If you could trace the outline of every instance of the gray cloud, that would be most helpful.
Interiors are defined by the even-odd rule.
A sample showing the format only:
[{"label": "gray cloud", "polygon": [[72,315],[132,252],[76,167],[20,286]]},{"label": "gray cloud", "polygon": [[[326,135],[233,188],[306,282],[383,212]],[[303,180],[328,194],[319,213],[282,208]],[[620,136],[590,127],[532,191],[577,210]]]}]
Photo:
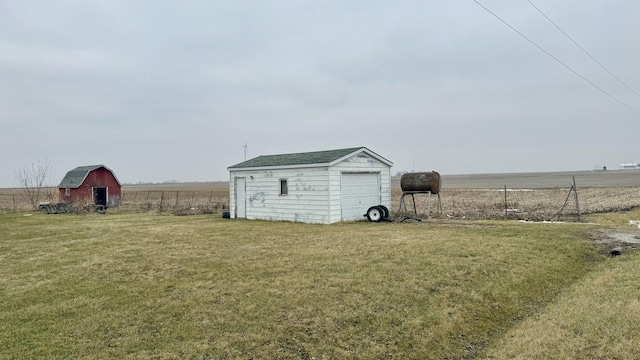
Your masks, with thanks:
[{"label": "gray cloud", "polygon": [[[125,182],[177,180],[190,181],[223,180],[227,177],[226,167],[243,160],[243,143],[248,142],[250,156],[365,145],[395,163],[394,170],[437,170],[443,173],[538,171],[588,169],[597,164],[616,169],[618,163],[639,161],[636,136],[639,116],[612,100],[548,57],[472,2],[301,1],[129,1],[27,2],[8,0],[0,13],[0,167],[0,186],[12,186],[14,170],[47,157],[60,178],[73,167],[104,162]],[[640,4],[633,1],[556,2],[539,0],[535,3],[594,55],[637,91],[640,87],[640,53],[634,44],[640,25],[636,19]],[[640,99],[624,88],[568,41],[527,3],[486,0],[482,3],[562,61],[627,105],[640,110]]]}]

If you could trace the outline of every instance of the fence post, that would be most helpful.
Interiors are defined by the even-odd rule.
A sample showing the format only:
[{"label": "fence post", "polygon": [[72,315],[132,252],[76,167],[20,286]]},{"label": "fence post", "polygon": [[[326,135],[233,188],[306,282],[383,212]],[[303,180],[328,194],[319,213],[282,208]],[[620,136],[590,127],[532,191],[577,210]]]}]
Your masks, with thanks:
[{"label": "fence post", "polygon": [[176,196],[175,207],[179,206],[178,205],[179,195],[179,191],[176,191]]},{"label": "fence post", "polygon": [[160,201],[159,210],[161,213],[163,210],[163,205],[164,195],[164,191],[161,192],[161,197]]},{"label": "fence post", "polygon": [[508,219],[508,208],[507,191],[507,187],[508,186],[504,185],[504,191],[505,215],[505,219]]},{"label": "fence post", "polygon": [[573,186],[575,198],[575,200],[578,216],[578,221],[581,222],[581,213],[579,205],[578,197],[578,193],[576,185],[575,176],[573,178]]}]

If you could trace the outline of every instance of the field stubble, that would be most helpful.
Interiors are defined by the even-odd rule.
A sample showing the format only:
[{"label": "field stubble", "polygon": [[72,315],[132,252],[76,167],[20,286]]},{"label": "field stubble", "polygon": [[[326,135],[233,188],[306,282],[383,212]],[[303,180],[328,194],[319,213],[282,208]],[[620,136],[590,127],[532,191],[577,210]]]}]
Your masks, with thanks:
[{"label": "field stubble", "polygon": [[[512,219],[532,221],[574,221],[578,219],[578,206],[582,215],[588,214],[612,212],[628,210],[640,206],[640,189],[631,187],[625,188],[586,188],[578,190],[578,205],[576,203],[574,193],[570,192],[570,188],[538,189],[507,189],[505,198],[505,189],[443,189],[440,194],[440,200],[434,195],[421,194],[415,195],[415,204],[418,217],[423,218],[427,217],[474,220],[495,219]],[[400,208],[400,201],[402,194],[401,189],[392,189],[392,197],[393,213],[401,217],[405,210]],[[413,202],[411,196],[406,196],[404,201],[410,215],[413,214]],[[441,204],[442,212],[438,213],[438,200]]]}]

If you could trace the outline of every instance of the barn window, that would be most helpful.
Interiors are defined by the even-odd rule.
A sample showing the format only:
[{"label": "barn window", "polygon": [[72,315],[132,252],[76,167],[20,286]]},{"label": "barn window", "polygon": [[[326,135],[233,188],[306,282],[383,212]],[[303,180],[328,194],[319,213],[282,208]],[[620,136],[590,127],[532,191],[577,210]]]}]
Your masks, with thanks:
[{"label": "barn window", "polygon": [[287,179],[280,179],[280,195],[286,195],[288,194],[288,190]]},{"label": "barn window", "polygon": [[70,188],[65,188],[65,196],[70,196]]}]

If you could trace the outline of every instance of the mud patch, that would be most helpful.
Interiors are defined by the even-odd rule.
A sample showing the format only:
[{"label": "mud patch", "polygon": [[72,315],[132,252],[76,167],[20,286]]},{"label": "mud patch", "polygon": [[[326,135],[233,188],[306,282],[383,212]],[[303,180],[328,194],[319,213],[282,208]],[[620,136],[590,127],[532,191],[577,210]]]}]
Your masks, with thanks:
[{"label": "mud patch", "polygon": [[611,229],[593,231],[586,236],[592,242],[605,253],[609,254],[612,249],[619,247],[624,251],[630,251],[640,249],[640,229],[616,228]]},{"label": "mud patch", "polygon": [[607,233],[607,237],[595,242],[598,243],[617,243],[632,244],[636,245],[640,244],[640,235],[631,233],[616,232],[612,232],[608,234]]}]

